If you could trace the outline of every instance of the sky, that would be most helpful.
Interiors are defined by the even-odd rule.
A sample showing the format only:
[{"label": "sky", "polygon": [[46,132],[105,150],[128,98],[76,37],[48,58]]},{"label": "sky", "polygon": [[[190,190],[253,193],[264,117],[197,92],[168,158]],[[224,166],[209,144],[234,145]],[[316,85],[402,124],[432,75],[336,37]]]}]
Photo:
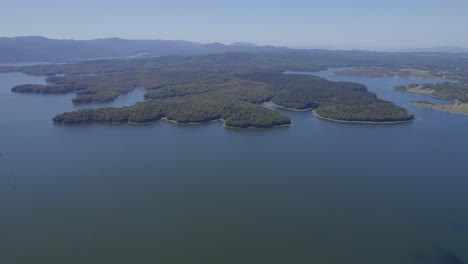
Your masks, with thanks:
[{"label": "sky", "polygon": [[451,46],[468,47],[468,0],[346,0],[309,1],[303,0],[235,0],[229,1],[217,0],[173,0],[169,1],[163,0],[72,0],[1,0],[0,17],[0,37],[29,36],[42,36],[59,39],[89,39],[115,37],[130,39],[154,39],[185,40],[206,43],[219,42],[227,44],[240,41],[264,45],[350,49],[373,49],[418,48],[441,46]]}]

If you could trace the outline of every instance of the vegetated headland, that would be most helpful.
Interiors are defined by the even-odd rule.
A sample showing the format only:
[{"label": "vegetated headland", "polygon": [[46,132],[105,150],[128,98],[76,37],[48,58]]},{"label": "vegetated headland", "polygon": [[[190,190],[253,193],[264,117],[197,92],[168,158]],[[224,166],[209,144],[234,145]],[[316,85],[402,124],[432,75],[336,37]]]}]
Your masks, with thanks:
[{"label": "vegetated headland", "polygon": [[395,89],[400,91],[424,94],[430,95],[436,98],[450,100],[453,102],[450,104],[441,104],[425,101],[418,101],[411,103],[415,106],[448,112],[465,114],[468,113],[468,83],[447,83],[441,83],[435,84],[429,83],[420,85],[416,84],[412,84],[405,86],[396,86]]},{"label": "vegetated headland", "polygon": [[212,122],[216,120],[223,120],[225,126],[240,128],[266,128],[291,124],[291,120],[277,111],[262,107],[262,103],[271,102],[280,107],[295,110],[314,110],[320,117],[338,121],[383,123],[411,121],[415,118],[404,109],[390,102],[379,98],[362,84],[347,82],[333,82],[319,77],[293,74],[284,74],[285,71],[316,71],[331,67],[344,67],[352,65],[363,65],[363,67],[374,67],[378,63],[386,62],[389,69],[398,68],[402,69],[419,68],[411,72],[428,72],[435,77],[438,73],[434,73],[428,68],[437,66],[440,71],[449,72],[453,75],[465,76],[463,72],[440,64],[450,61],[450,65],[463,64],[452,57],[436,60],[431,57],[416,56],[409,66],[408,55],[398,57],[389,55],[358,52],[323,52],[290,51],[266,53],[230,53],[189,56],[171,56],[152,58],[102,60],[85,61],[76,63],[42,65],[18,67],[0,67],[0,72],[22,72],[26,74],[48,76],[47,85],[21,85],[13,88],[12,92],[53,94],[58,93],[76,93],[72,103],[83,104],[108,102],[137,88],[146,89],[145,100],[130,107],[87,109],[59,114],[52,121],[62,124],[93,123],[148,123],[163,119],[183,124]]}]

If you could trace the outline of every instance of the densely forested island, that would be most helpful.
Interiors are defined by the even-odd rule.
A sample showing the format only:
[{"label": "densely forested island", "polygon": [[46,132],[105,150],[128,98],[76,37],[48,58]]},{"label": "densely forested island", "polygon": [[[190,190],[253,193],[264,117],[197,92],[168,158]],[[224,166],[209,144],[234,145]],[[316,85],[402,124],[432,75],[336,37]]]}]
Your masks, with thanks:
[{"label": "densely forested island", "polygon": [[[258,71],[260,72],[237,72],[233,73],[217,72],[207,80],[201,80],[184,84],[169,85],[150,90],[145,96],[147,101],[139,103],[131,107],[84,110],[61,114],[54,118],[54,122],[63,123],[117,122],[140,123],[153,122],[164,118],[180,123],[200,123],[223,119],[226,126],[244,128],[249,127],[264,128],[288,124],[292,122],[286,117],[275,111],[260,107],[261,103],[270,101],[279,106],[298,110],[307,109],[316,109],[324,116],[339,120],[374,122],[394,122],[414,119],[403,108],[377,98],[375,94],[368,92],[366,87],[359,84],[343,82],[333,82],[313,76],[289,75],[281,73]],[[206,77],[211,75],[211,71],[201,75]]]},{"label": "densely forested island", "polygon": [[[290,119],[276,111],[264,108],[260,105],[265,102],[271,102],[280,107],[298,110],[314,110],[320,117],[340,121],[367,122],[383,123],[408,121],[415,119],[406,110],[390,102],[378,98],[363,85],[349,82],[334,82],[314,76],[285,74],[285,70],[314,71],[323,69],[327,59],[323,58],[315,60],[301,53],[285,53],[265,54],[228,53],[197,56],[172,56],[156,58],[102,60],[58,65],[43,65],[20,67],[0,67],[3,72],[19,71],[27,74],[48,76],[47,85],[20,85],[11,90],[20,93],[76,93],[73,103],[81,104],[107,102],[138,87],[146,90],[145,100],[130,107],[89,109],[60,114],[53,118],[53,122],[66,124],[87,123],[147,123],[163,119],[181,123],[202,123],[220,120],[228,127],[249,128],[265,128],[291,124]],[[342,62],[336,62],[331,66],[344,66],[349,58]]]}]

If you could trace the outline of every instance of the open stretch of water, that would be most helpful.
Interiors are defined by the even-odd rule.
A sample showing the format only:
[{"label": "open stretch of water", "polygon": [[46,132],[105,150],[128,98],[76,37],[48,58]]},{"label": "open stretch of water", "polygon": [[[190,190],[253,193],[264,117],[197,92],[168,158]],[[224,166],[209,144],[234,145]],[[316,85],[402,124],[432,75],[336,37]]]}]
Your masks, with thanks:
[{"label": "open stretch of water", "polygon": [[[119,263],[322,263],[327,264],[468,263],[468,116],[447,113],[413,107],[409,103],[416,100],[437,100],[425,95],[399,92],[392,89],[393,85],[425,81],[413,79],[338,77],[329,70],[317,74],[332,80],[347,80],[365,84],[382,98],[403,106],[422,120],[400,125],[361,125],[336,123],[319,120],[309,112],[280,111],[291,118],[295,124],[288,128],[242,131],[223,128],[220,123],[196,126],[178,125],[164,122],[148,125],[86,125],[74,126],[54,125],[50,120],[55,114],[76,109],[71,102],[72,94],[56,95],[14,94],[9,91],[13,86],[28,83],[44,83],[46,79],[16,73],[0,74],[0,264],[42,263],[46,264]],[[91,106],[117,106],[130,105],[143,98],[143,92],[138,90],[108,104]]]}]

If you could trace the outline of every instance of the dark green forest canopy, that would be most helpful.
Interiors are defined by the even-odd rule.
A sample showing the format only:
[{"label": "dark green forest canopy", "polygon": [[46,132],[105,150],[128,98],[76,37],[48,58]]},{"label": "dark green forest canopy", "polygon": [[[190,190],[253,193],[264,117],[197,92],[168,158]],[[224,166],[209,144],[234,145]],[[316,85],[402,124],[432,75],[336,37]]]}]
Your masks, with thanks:
[{"label": "dark green forest canopy", "polygon": [[[405,110],[391,103],[378,99],[374,93],[370,93],[364,85],[345,82],[332,82],[318,77],[302,75],[292,75],[275,72],[267,72],[261,71],[248,73],[236,71],[233,73],[217,72],[215,77],[211,78],[212,72],[208,72],[203,78],[195,78],[188,83],[167,84],[162,86],[148,88],[149,92],[144,96],[148,100],[131,107],[119,108],[111,108],[77,111],[60,115],[53,119],[57,123],[123,122],[138,123],[152,122],[165,118],[181,123],[200,123],[223,119],[226,126],[235,127],[268,127],[289,124],[290,120],[275,111],[263,108],[259,104],[270,100],[280,106],[301,110],[306,109],[322,109],[321,115],[336,119],[359,121],[385,122],[409,120],[414,119]],[[349,109],[352,105],[358,110],[350,118]],[[341,106],[330,110],[329,106]],[[341,111],[342,118],[336,114]]]},{"label": "dark green forest canopy", "polygon": [[[138,87],[147,90],[145,101],[130,107],[82,110],[58,115],[53,120],[58,123],[125,122],[142,123],[151,122],[164,118],[182,123],[196,123],[223,120],[227,126],[238,127],[268,127],[289,124],[291,120],[277,112],[265,108],[258,104],[271,101],[280,106],[299,110],[316,109],[321,116],[339,120],[381,122],[406,121],[414,118],[406,110],[391,103],[377,98],[376,94],[368,92],[364,85],[346,82],[333,82],[314,76],[283,74],[287,70],[314,71],[322,69],[326,66],[348,66],[354,63],[374,64],[377,57],[366,52],[367,59],[353,53],[344,57],[318,54],[292,53],[258,54],[233,53],[197,56],[176,56],[146,59],[126,59],[90,61],[58,65],[44,65],[21,67],[0,68],[0,71],[18,71],[28,74],[49,76],[47,85],[23,85],[12,88],[13,92],[36,93],[76,93],[73,103],[96,103],[109,101]],[[388,56],[386,62],[399,67],[406,63],[406,59],[397,60]],[[420,67],[425,67],[430,59],[423,57]]]}]

